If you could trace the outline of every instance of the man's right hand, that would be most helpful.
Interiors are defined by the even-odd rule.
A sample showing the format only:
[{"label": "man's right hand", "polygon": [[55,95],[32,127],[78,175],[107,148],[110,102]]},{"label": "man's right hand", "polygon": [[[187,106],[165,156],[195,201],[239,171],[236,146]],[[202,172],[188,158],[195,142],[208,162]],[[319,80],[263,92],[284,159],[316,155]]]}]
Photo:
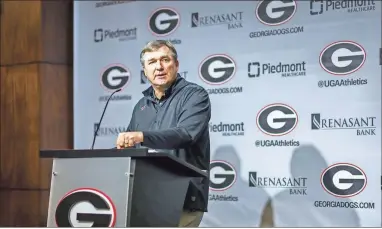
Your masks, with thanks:
[{"label": "man's right hand", "polygon": [[121,149],[131,147],[135,146],[134,145],[143,141],[143,133],[141,132],[121,132],[123,133],[119,133],[116,144],[117,148],[117,149]]}]

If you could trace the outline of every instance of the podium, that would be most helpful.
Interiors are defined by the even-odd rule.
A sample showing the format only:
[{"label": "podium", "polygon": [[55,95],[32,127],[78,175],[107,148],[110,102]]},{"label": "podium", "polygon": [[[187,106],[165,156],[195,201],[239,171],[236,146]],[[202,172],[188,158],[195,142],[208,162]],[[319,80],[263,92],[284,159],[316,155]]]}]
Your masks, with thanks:
[{"label": "podium", "polygon": [[40,150],[40,158],[53,158],[53,163],[48,212],[47,227],[177,227],[180,219],[191,178],[208,178],[207,173],[167,152],[149,153],[148,148],[132,148],[130,149],[107,149],[85,150]]}]

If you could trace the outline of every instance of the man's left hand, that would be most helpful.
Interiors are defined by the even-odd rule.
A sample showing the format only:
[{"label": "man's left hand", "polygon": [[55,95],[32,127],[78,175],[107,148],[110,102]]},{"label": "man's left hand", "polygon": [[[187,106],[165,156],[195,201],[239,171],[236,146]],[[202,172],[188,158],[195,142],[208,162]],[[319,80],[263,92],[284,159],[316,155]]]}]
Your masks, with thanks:
[{"label": "man's left hand", "polygon": [[121,149],[125,148],[132,147],[136,144],[143,142],[143,133],[141,132],[121,132],[123,133],[119,133],[116,144],[117,145],[117,149]]}]

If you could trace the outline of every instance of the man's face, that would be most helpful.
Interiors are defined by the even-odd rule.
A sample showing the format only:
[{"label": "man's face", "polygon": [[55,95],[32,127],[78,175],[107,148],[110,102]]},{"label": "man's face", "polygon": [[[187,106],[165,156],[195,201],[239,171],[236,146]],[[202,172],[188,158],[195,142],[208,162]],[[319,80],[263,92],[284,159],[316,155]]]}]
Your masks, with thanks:
[{"label": "man's face", "polygon": [[158,87],[166,87],[170,85],[175,79],[177,75],[179,63],[171,56],[171,52],[169,48],[164,46],[153,52],[146,52],[144,56],[144,71],[146,76],[153,86]]}]

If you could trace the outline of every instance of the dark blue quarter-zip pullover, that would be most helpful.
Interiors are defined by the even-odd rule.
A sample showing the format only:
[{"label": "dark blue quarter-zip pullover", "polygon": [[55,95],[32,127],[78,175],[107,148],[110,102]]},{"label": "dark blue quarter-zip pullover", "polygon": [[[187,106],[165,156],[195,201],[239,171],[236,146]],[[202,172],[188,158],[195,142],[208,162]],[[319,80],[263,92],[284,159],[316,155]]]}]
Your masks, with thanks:
[{"label": "dark blue quarter-zip pullover", "polygon": [[[144,138],[142,146],[154,149],[160,149],[177,150],[177,155],[189,163],[209,173],[210,155],[210,142],[208,125],[211,115],[211,106],[209,96],[204,88],[194,83],[189,82],[178,75],[173,85],[166,90],[164,96],[159,100],[155,97],[153,88],[151,86],[143,92],[144,97],[138,101],[134,108],[128,131],[142,131]],[[207,211],[209,183],[209,179],[202,180],[195,178],[192,183],[189,197],[185,203],[185,208],[193,210]]]}]

